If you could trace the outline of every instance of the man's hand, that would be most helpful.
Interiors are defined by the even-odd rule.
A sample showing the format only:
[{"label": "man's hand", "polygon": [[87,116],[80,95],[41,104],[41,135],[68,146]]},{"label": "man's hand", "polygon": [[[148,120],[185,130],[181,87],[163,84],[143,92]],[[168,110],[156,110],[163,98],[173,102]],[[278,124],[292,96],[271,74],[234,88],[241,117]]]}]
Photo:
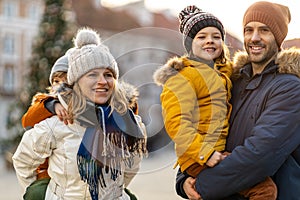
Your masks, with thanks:
[{"label": "man's hand", "polygon": [[196,179],[195,179],[191,177],[190,177],[186,179],[183,185],[183,188],[186,194],[190,200],[202,200],[201,196],[199,195],[195,189],[195,185]]},{"label": "man's hand", "polygon": [[58,116],[59,120],[64,122],[67,126],[70,122],[70,124],[73,124],[73,119],[70,118],[68,114],[66,109],[59,103],[55,103],[54,107],[56,115]]}]

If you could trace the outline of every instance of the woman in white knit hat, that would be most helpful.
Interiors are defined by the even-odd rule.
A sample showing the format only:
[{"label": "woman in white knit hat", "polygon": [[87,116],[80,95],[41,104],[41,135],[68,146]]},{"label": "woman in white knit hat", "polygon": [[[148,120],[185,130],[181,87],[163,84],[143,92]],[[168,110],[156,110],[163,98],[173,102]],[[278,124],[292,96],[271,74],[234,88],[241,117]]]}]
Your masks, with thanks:
[{"label": "woman in white knit hat", "polygon": [[69,55],[68,83],[72,88],[59,95],[60,102],[66,107],[70,116],[76,121],[72,124],[66,125],[55,116],[44,120],[31,129],[25,132],[16,152],[13,157],[14,165],[19,181],[25,188],[35,180],[35,170],[39,164],[43,163],[45,158],[49,157],[49,164],[48,173],[51,178],[46,193],[45,200],[68,199],[77,200],[88,199],[96,200],[131,199],[124,189],[130,182],[139,168],[142,157],[146,152],[145,130],[140,118],[129,109],[126,97],[119,88],[118,78],[119,72],[116,62],[106,46],[101,43],[99,35],[92,29],[85,28],[79,30],[74,41],[75,47]]}]

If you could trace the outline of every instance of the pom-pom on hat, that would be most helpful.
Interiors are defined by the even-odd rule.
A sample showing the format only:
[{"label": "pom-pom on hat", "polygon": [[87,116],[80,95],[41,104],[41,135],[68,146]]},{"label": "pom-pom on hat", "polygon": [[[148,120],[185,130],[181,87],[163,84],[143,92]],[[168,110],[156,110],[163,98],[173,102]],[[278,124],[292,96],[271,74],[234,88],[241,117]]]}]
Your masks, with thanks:
[{"label": "pom-pom on hat", "polygon": [[288,7],[280,4],[263,1],[261,1],[253,4],[247,9],[244,15],[243,22],[243,24],[244,28],[249,22],[255,21],[260,22],[267,25],[270,29],[274,36],[276,40],[278,47],[281,47],[281,45],[285,38],[288,32],[288,25],[291,19],[291,15]]},{"label": "pom-pom on hat", "polygon": [[118,79],[119,74],[119,70],[116,62],[114,58],[110,52],[107,46],[103,45],[101,42],[100,36],[93,30],[89,28],[83,28],[78,30],[77,34],[73,41],[75,46],[69,54],[68,58],[69,64],[69,68],[67,73],[68,83],[71,85],[84,75],[84,74],[93,69],[100,68],[106,68],[110,69],[113,73],[115,79]]},{"label": "pom-pom on hat", "polygon": [[200,9],[194,5],[192,5],[184,8],[179,14],[179,20],[180,24],[179,28],[181,33],[183,34],[183,38],[184,46],[187,52],[190,52],[192,43],[192,41],[198,32],[202,29],[208,27],[215,27],[219,30],[220,30],[222,37],[222,39],[224,42],[225,32],[223,25],[219,19],[212,14],[207,12],[205,12]]}]

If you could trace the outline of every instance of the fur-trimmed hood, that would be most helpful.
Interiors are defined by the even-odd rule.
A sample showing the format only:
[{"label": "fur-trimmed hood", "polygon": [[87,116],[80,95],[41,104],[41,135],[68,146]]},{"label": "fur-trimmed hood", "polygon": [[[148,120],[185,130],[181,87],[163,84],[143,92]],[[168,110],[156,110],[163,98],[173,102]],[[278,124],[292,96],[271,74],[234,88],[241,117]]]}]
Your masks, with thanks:
[{"label": "fur-trimmed hood", "polygon": [[181,57],[174,57],[168,60],[168,62],[164,65],[155,71],[153,75],[153,78],[156,84],[160,86],[165,84],[167,80],[171,77],[176,75],[177,74],[184,68],[188,66],[196,66],[194,67],[201,65],[208,65],[213,68],[214,68],[223,73],[228,77],[230,77],[232,73],[232,63],[227,61],[227,62],[222,63],[222,62],[218,60],[214,62],[212,61],[209,63],[207,63],[203,60],[194,60],[189,58],[185,56]]},{"label": "fur-trimmed hood", "polygon": [[162,85],[171,77],[175,75],[182,69],[185,67],[183,62],[182,58],[176,57],[169,59],[167,63],[160,68],[155,71],[153,75],[153,78],[156,84],[158,85]]},{"label": "fur-trimmed hood", "polygon": [[139,92],[137,88],[133,85],[123,81],[120,81],[119,87],[125,94],[126,100],[127,98],[128,105],[132,110],[137,109],[138,102]]},{"label": "fur-trimmed hood", "polygon": [[[290,49],[286,49],[279,52],[275,60],[275,63],[279,65],[278,72],[280,73],[284,73],[298,75],[296,76],[300,77],[300,49],[296,48],[288,48]],[[241,68],[247,64],[250,63],[248,59],[248,56],[247,52],[243,51],[241,52],[236,52],[234,56],[233,61],[234,75],[238,75]]]}]

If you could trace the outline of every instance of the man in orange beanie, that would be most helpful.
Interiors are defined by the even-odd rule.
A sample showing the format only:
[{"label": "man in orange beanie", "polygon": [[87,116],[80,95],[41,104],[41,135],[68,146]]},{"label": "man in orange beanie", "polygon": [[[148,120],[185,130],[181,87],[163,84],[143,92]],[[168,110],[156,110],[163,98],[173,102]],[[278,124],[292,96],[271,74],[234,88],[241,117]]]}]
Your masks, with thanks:
[{"label": "man in orange beanie", "polygon": [[244,199],[237,196],[237,192],[255,185],[270,175],[277,186],[278,192],[277,200],[286,200],[299,199],[300,195],[300,123],[300,71],[299,67],[300,59],[300,49],[282,49],[281,45],[288,32],[288,25],[291,19],[289,8],[283,5],[264,1],[253,3],[246,11],[243,20],[243,28],[245,52],[238,52],[234,57],[236,72],[233,79],[232,100],[232,114],[230,120],[230,127],[226,150],[232,153],[216,166],[203,170],[195,179],[179,171],[176,182],[176,191],[181,197],[192,199]]},{"label": "man in orange beanie", "polygon": [[264,24],[267,25],[274,36],[277,44],[280,49],[281,45],[285,38],[288,32],[288,25],[291,19],[289,8],[283,5],[278,4],[274,3],[264,2],[257,2],[248,8],[244,14],[243,23],[244,28],[250,22],[254,22],[256,21]]}]

